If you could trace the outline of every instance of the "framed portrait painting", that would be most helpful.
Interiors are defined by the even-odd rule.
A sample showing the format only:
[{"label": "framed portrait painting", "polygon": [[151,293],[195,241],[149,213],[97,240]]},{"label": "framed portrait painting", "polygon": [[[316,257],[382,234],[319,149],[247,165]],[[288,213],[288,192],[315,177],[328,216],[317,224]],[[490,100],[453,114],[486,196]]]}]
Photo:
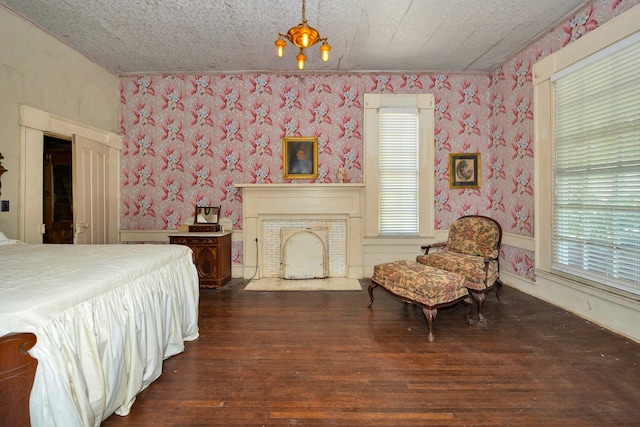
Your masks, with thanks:
[{"label": "framed portrait painting", "polygon": [[285,179],[316,179],[318,175],[318,137],[285,137],[283,140],[283,171]]},{"label": "framed portrait painting", "polygon": [[481,176],[480,153],[450,153],[450,188],[454,189],[479,188],[481,184]]}]

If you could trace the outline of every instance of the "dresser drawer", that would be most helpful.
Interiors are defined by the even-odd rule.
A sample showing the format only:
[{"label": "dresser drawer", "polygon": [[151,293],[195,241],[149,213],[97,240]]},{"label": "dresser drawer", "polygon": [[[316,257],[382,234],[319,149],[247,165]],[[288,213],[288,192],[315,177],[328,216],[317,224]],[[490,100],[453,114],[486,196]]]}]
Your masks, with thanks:
[{"label": "dresser drawer", "polygon": [[199,233],[187,233],[169,236],[170,244],[179,244],[188,246],[192,249],[193,255],[193,259],[199,278],[200,287],[209,288],[216,288],[224,286],[231,278],[231,233]]}]

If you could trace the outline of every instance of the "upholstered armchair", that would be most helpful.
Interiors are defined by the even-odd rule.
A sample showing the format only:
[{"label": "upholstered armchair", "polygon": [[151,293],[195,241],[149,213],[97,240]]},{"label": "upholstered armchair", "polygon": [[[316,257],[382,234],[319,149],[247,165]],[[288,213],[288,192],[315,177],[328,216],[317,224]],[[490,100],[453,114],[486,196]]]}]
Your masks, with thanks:
[{"label": "upholstered armchair", "polygon": [[447,241],[423,246],[424,254],[416,257],[417,262],[439,269],[456,273],[465,277],[465,285],[477,302],[480,321],[485,321],[482,311],[486,292],[496,286],[496,295],[499,301],[502,284],[499,277],[499,255],[502,233],[501,226],[494,220],[486,216],[470,215],[457,219],[450,227]]}]

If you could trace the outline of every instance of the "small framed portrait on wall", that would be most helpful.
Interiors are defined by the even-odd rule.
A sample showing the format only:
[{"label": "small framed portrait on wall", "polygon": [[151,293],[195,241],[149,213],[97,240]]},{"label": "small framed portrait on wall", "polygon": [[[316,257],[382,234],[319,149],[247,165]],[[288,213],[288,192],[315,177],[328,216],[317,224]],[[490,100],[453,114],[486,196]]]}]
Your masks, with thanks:
[{"label": "small framed portrait on wall", "polygon": [[283,171],[285,179],[315,179],[318,175],[318,137],[285,137],[283,140]]},{"label": "small framed portrait on wall", "polygon": [[480,153],[450,153],[450,188],[454,189],[479,188],[481,184],[481,176]]}]

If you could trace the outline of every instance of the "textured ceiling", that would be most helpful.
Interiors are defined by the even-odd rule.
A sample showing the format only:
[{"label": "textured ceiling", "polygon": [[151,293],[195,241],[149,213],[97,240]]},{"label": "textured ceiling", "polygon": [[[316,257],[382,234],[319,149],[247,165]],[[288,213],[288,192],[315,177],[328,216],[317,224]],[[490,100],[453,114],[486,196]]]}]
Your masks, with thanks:
[{"label": "textured ceiling", "polygon": [[[0,4],[29,20],[114,73],[123,75],[141,73],[225,73],[251,71],[296,72],[296,50],[289,42],[283,58],[276,57],[274,42],[280,32],[284,33],[302,21],[302,0],[0,0]],[[306,71],[358,72],[363,71],[414,71],[473,72],[490,71],[554,25],[591,1],[584,0],[307,0],[306,15],[309,25],[317,29],[332,47],[330,61],[323,64],[317,44],[307,50]]]}]

